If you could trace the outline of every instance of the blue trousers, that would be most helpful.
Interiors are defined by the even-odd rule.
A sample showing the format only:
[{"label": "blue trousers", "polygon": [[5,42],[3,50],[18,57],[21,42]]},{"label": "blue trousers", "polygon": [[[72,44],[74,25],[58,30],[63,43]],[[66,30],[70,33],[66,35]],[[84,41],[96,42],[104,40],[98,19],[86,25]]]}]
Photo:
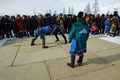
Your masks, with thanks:
[{"label": "blue trousers", "polygon": [[37,28],[34,35],[34,39],[35,41],[38,37],[39,35],[40,39],[42,39],[42,43],[45,43],[45,34],[41,31],[38,29]]}]

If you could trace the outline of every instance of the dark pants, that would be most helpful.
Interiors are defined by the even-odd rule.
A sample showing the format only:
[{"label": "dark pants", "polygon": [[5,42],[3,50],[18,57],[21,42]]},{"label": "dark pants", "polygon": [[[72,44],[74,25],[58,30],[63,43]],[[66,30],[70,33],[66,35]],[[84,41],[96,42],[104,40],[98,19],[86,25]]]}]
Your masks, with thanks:
[{"label": "dark pants", "polygon": [[67,41],[67,40],[65,36],[63,31],[55,30],[54,34],[57,40],[59,41],[59,39],[57,35],[58,35],[58,31],[59,33],[64,39],[66,43]]}]

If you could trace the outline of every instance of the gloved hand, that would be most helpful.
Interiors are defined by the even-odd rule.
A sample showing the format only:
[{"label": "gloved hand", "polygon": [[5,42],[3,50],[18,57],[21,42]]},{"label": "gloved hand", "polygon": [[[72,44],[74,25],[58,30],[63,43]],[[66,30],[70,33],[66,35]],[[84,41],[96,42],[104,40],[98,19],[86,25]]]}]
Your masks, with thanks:
[{"label": "gloved hand", "polygon": [[71,43],[71,40],[67,41],[70,43]]}]

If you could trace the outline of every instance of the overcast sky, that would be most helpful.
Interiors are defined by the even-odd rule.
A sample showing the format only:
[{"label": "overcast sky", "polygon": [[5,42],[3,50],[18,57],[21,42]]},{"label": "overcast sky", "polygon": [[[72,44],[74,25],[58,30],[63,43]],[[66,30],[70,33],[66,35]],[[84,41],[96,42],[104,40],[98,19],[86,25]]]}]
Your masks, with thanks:
[{"label": "overcast sky", "polygon": [[[64,6],[66,10],[66,14],[68,12],[68,8],[69,6],[74,8],[74,10],[75,14],[79,12],[79,11],[83,11],[88,3],[89,2],[91,6],[91,9],[94,2],[94,0],[0,0],[0,15],[7,15],[5,14],[13,15],[20,14],[24,15],[22,14],[29,15],[34,15],[34,11],[36,14],[40,13],[45,14],[50,8],[53,15],[53,13],[56,9],[57,14],[60,13],[62,13],[63,11]],[[112,13],[114,9],[114,8],[119,7],[120,9],[120,0],[98,0],[98,5],[100,8],[100,13],[107,13],[108,11],[108,10]],[[120,14],[120,10],[119,8],[119,12]]]}]

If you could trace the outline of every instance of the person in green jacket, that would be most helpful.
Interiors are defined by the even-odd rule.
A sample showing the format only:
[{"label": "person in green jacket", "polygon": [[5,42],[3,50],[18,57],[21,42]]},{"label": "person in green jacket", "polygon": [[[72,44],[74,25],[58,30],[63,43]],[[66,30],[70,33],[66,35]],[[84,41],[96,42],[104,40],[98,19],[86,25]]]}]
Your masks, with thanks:
[{"label": "person in green jacket", "polygon": [[79,12],[77,16],[77,22],[73,23],[72,28],[69,34],[68,39],[69,37],[69,42],[71,42],[70,55],[71,53],[71,59],[70,63],[67,63],[68,66],[74,68],[75,66],[74,67],[75,61],[75,55],[79,56],[79,58],[77,62],[79,66],[82,66],[83,58],[84,54],[87,50],[86,51],[88,36],[89,38],[90,29],[90,25],[89,27],[90,18],[88,14],[87,16],[87,14],[83,12]]}]

